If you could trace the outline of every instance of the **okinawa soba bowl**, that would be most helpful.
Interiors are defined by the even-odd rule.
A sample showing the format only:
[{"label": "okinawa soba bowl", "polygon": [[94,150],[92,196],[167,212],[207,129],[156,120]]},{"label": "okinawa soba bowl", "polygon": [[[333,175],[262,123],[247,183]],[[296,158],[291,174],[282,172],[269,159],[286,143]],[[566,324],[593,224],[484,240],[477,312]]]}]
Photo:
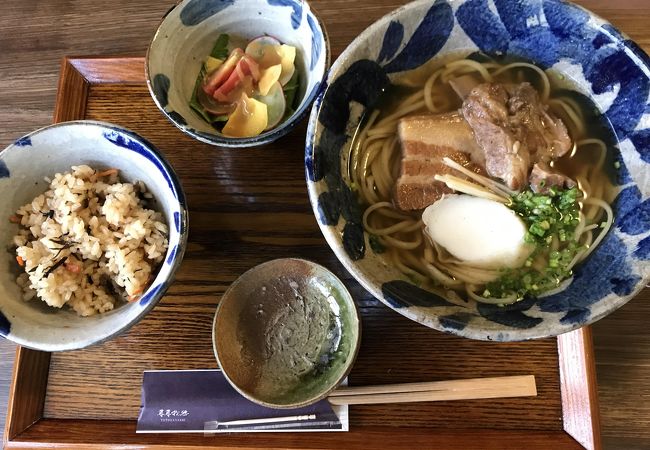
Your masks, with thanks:
[{"label": "okinawa soba bowl", "polygon": [[[19,139],[0,153],[0,212],[5,224],[0,230],[0,239],[5,250],[0,257],[0,335],[20,345],[45,351],[75,350],[113,338],[134,325],[151,310],[165,293],[182,261],[187,240],[188,223],[185,196],[177,176],[162,154],[148,142],[133,132],[112,124],[90,121],[76,121],[57,124],[35,131]],[[17,279],[30,277],[24,286],[19,286]],[[74,171],[76,176],[56,176]]]},{"label": "okinawa soba bowl", "polygon": [[[306,116],[308,109],[320,90],[329,66],[330,58],[329,43],[325,28],[308,3],[298,0],[281,1],[245,0],[212,2],[200,0],[183,0],[167,13],[155,34],[148,49],[145,66],[148,87],[154,101],[163,114],[176,126],[185,133],[200,141],[217,146],[241,148],[268,144],[287,134]],[[262,95],[259,78],[272,71],[256,57],[273,46],[257,45],[255,51],[250,50],[253,41],[265,43],[273,42],[295,50],[293,77],[284,79],[286,59],[282,58],[281,89],[271,89]],[[263,115],[259,108],[267,110],[268,126],[251,132],[251,121],[238,120],[248,124],[248,132],[243,132],[242,127],[229,126],[230,119],[239,112],[240,118]],[[218,86],[229,89],[228,99],[217,95],[223,89],[218,89],[206,98],[197,81],[197,76],[205,70],[213,88],[220,80],[225,81]],[[232,67],[228,64],[237,49],[245,50],[246,66],[241,60],[227,78],[223,78]],[[242,97],[230,98],[241,90],[250,77],[255,88],[248,92],[246,102],[241,102]],[[239,106],[233,111],[223,112],[224,102]],[[229,37],[223,53],[219,41],[224,34]],[[283,115],[274,114],[283,101],[285,106]],[[252,76],[248,64],[257,65]],[[244,82],[235,83],[239,73]],[[207,56],[214,56],[209,65]],[[205,101],[211,109],[206,112]],[[220,68],[211,64],[220,62]],[[238,87],[230,89],[236,83]]]},{"label": "okinawa soba bowl", "polygon": [[[323,234],[341,262],[370,293],[398,312],[429,327],[475,339],[506,341],[545,337],[564,333],[599,319],[626,303],[647,284],[650,274],[650,222],[646,219],[650,182],[647,178],[649,66],[647,55],[606,21],[575,5],[557,0],[530,1],[506,0],[496,3],[496,12],[484,2],[423,0],[406,5],[371,25],[345,51],[330,70],[326,88],[313,107],[307,139],[306,169],[310,199]],[[581,211],[554,211],[572,223],[563,233],[581,238],[565,262],[548,250],[541,274],[560,263],[568,270],[543,294],[536,292],[538,279],[520,276],[531,272],[503,271],[487,273],[476,261],[469,264],[447,250],[464,239],[453,236],[466,225],[455,226],[448,213],[430,212],[424,217],[429,225],[426,232],[418,214],[398,210],[402,176],[422,174],[434,177],[427,163],[410,173],[402,162],[402,155],[413,157],[404,146],[410,132],[436,127],[435,136],[446,135],[453,129],[467,126],[474,145],[493,141],[474,125],[471,101],[477,82],[468,90],[456,85],[457,104],[437,94],[447,75],[473,75],[482,83],[480,70],[502,83],[531,82],[544,112],[536,120],[548,128],[559,117],[573,146],[571,150],[554,140],[549,149],[563,148],[570,155],[580,156],[580,164],[602,165],[602,172],[591,167],[587,173],[599,173],[594,192],[588,185],[591,179],[577,179],[576,199],[568,199]],[[481,204],[462,209],[471,225],[501,227],[513,224],[496,220],[503,212],[476,216]],[[452,185],[472,175],[454,168],[453,163],[440,163],[435,171],[449,194]],[[456,113],[442,122],[407,123],[397,133],[397,118],[425,112]],[[489,191],[511,205],[512,188],[527,189],[508,176],[497,177],[489,173],[489,179],[501,182]],[[516,256],[523,248],[509,246],[514,238],[487,234],[504,241],[504,245],[466,239],[494,249],[503,258]],[[536,65],[521,71],[524,80],[503,80],[502,67],[517,61]],[[533,223],[516,210],[521,225],[510,228],[519,238],[530,238]],[[514,268],[518,270],[537,265],[536,253],[525,253]],[[372,223],[372,213],[384,207],[396,220]],[[509,298],[504,287],[526,281],[526,291]],[[372,138],[386,145],[376,147],[377,158],[358,142]],[[503,88],[508,114],[513,115],[515,94]],[[411,239],[386,232],[389,227],[412,230]],[[398,239],[398,245],[417,247],[405,256],[386,236]],[[550,238],[552,250],[565,250],[562,239]],[[496,299],[490,290],[498,280],[503,290]],[[460,164],[472,169],[472,152]],[[456,148],[460,135],[452,135],[450,147]],[[536,222],[542,236],[549,223]],[[578,202],[584,192],[595,200]],[[602,212],[586,214],[588,204]],[[541,79],[551,80],[551,91],[541,83]],[[584,120],[572,120],[571,114],[584,115]],[[593,223],[581,221],[582,216],[590,216]],[[417,271],[424,260],[427,272]],[[456,93],[448,85],[448,98]],[[569,184],[556,191],[569,192]],[[446,220],[449,228],[436,228]],[[481,98],[473,106],[485,106]]]}]

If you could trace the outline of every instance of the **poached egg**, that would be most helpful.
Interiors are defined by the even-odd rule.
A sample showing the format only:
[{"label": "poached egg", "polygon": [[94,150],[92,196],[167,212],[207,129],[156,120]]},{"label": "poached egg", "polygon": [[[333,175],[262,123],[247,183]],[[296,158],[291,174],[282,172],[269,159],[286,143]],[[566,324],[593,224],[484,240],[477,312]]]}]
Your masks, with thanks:
[{"label": "poached egg", "polygon": [[467,195],[447,195],[425,209],[422,218],[425,225],[425,230],[431,240],[447,250],[451,255],[473,267],[489,269],[516,268],[521,267],[534,249],[532,245],[525,243],[524,238],[527,232],[526,225],[516,213],[503,204],[495,201]]}]

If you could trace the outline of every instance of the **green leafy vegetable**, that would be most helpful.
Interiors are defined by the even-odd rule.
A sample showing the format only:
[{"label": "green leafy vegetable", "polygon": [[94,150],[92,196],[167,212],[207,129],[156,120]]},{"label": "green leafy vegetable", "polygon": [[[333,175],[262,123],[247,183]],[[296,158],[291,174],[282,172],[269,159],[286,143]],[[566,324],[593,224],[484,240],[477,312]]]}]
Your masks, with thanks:
[{"label": "green leafy vegetable", "polygon": [[294,104],[296,101],[297,93],[299,85],[299,75],[297,69],[291,78],[283,88],[283,92],[285,97],[286,105],[286,109],[284,119],[285,119],[292,115],[295,111]]},{"label": "green leafy vegetable", "polygon": [[229,53],[228,49],[229,39],[229,34],[221,34],[217,39],[213,48],[210,54],[211,57],[219,59],[224,60],[228,57]]},{"label": "green leafy vegetable", "polygon": [[[205,109],[197,99],[197,90],[201,88],[201,85],[207,73],[205,64],[203,64],[196,80],[192,96],[189,103],[190,107],[205,121],[209,123],[224,122],[228,120],[228,116],[215,116],[207,111]],[[211,57],[221,59],[226,59],[229,53],[228,49],[229,39],[229,34],[221,34],[217,39],[213,48],[210,54]]]},{"label": "green leafy vegetable", "polygon": [[197,90],[201,89],[201,85],[204,77],[206,73],[205,67],[203,65],[196,80],[191,99],[189,103],[191,109],[195,111],[203,120],[209,123],[213,122],[213,115],[206,111],[204,107],[200,103],[197,98]]},{"label": "green leafy vegetable", "polygon": [[[524,239],[527,243],[535,245],[535,249],[523,268],[506,270],[498,280],[487,284],[483,297],[503,298],[515,295],[521,300],[527,295],[536,295],[554,288],[571,275],[570,265],[577,254],[586,249],[575,241],[575,230],[579,223],[578,189],[561,190],[550,188],[548,194],[536,194],[529,190],[513,196],[508,206],[520,216],[529,229]],[[560,242],[557,250],[551,250],[551,245],[556,238]],[[546,261],[545,267],[540,267],[540,261]]]},{"label": "green leafy vegetable", "polygon": [[[220,124],[228,121],[229,117],[228,115],[221,115],[217,116],[205,110],[205,108],[198,101],[196,91],[201,88],[202,79],[200,75],[195,85],[194,91],[191,99],[189,103],[190,107],[205,121],[214,125]],[[204,67],[200,73],[205,73],[205,69]]]}]

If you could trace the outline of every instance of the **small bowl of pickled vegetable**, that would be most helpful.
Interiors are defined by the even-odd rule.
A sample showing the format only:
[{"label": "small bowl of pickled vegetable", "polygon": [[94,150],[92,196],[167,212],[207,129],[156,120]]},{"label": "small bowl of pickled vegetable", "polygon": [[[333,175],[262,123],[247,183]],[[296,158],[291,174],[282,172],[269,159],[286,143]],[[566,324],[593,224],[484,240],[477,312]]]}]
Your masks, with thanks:
[{"label": "small bowl of pickled vegetable", "polygon": [[287,134],[303,119],[312,102],[319,92],[329,65],[329,44],[323,25],[306,3],[299,0],[276,2],[241,0],[217,3],[194,0],[184,0],[171,10],[163,20],[150,44],[146,62],[147,84],[157,106],[171,122],[184,132],[201,141],[217,146],[241,148],[267,144]]}]

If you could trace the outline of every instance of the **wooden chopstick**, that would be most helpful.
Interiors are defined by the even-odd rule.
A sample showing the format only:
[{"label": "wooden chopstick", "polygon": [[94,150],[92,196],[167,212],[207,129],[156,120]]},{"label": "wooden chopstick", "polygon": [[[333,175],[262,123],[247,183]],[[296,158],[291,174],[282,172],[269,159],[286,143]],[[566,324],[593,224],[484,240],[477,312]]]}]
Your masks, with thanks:
[{"label": "wooden chopstick", "polygon": [[468,379],[418,383],[412,383],[377,386],[345,387],[338,388],[329,395],[329,402],[336,405],[372,404],[456,400],[537,396],[535,378],[532,374],[524,376],[514,376]]}]

